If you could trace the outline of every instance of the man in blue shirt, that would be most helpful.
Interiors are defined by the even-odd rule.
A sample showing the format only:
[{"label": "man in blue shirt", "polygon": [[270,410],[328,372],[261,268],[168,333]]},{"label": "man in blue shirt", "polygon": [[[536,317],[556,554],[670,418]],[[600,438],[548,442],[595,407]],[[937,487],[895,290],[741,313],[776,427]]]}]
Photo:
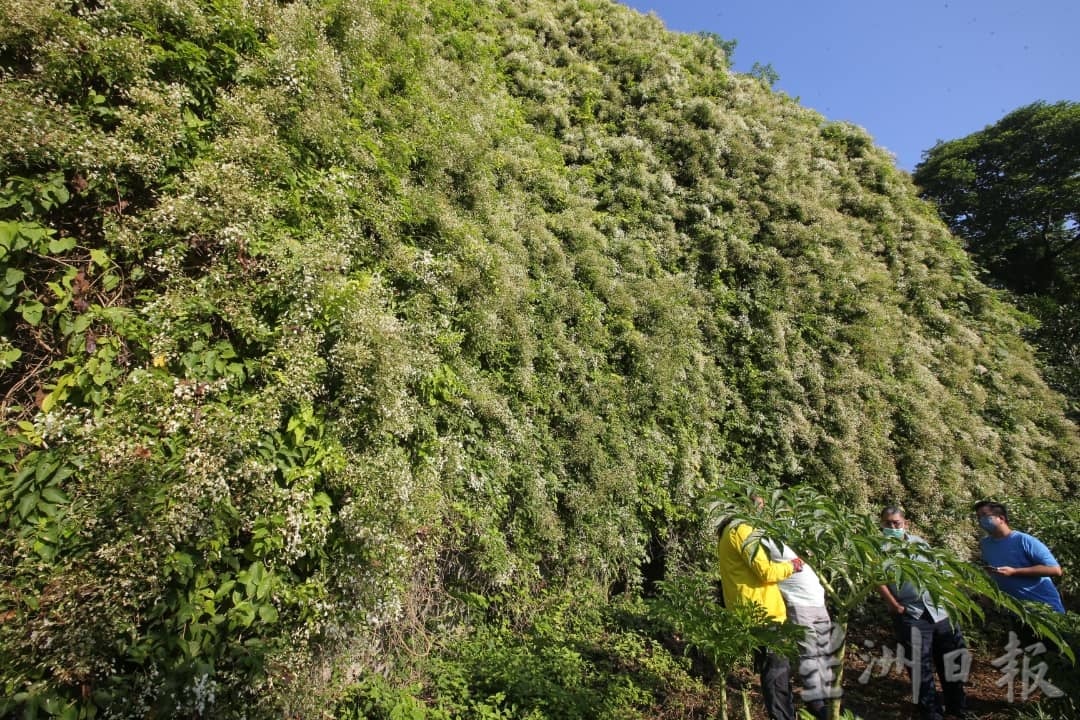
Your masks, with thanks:
[{"label": "man in blue shirt", "polygon": [[1019,600],[1045,603],[1058,613],[1065,613],[1060,595],[1051,578],[1062,576],[1062,568],[1045,544],[1030,535],[1010,528],[1007,509],[1003,504],[989,501],[981,501],[974,506],[978,521],[987,536],[980,540],[981,557],[991,575],[1002,591]]}]

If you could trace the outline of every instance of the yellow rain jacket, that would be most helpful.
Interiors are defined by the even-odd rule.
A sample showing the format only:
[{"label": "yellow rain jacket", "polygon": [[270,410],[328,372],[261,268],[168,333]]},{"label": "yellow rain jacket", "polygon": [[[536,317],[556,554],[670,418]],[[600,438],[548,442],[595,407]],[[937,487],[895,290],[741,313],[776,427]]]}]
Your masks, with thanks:
[{"label": "yellow rain jacket", "polygon": [[794,574],[794,567],[790,561],[774,562],[760,543],[761,534],[748,524],[736,521],[724,529],[718,541],[717,557],[725,605],[729,607],[750,603],[756,603],[764,608],[770,617],[783,623],[787,617],[786,607],[778,586],[778,582]]}]

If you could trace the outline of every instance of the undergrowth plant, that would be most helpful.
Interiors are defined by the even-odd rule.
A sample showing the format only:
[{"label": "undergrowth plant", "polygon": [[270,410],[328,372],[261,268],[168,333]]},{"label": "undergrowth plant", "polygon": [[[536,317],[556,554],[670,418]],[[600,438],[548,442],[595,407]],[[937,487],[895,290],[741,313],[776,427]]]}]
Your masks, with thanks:
[{"label": "undergrowth plant", "polygon": [[[650,605],[658,618],[670,625],[687,651],[697,652],[716,668],[720,699],[720,716],[725,720],[729,717],[727,686],[731,675],[750,666],[755,651],[768,650],[781,655],[796,656],[797,650],[796,641],[802,637],[802,628],[772,621],[764,609],[755,603],[723,608],[717,604],[714,579],[707,572],[681,576],[659,583],[659,596]],[[748,683],[741,683],[739,691],[743,717],[750,720],[751,714]]]},{"label": "undergrowth plant", "polygon": [[380,675],[369,676],[353,686],[336,712],[337,717],[482,718],[528,718],[535,720],[606,718],[677,718],[692,713],[711,712],[714,706],[707,689],[692,673],[688,659],[672,655],[659,639],[663,627],[641,601],[626,599],[609,602],[584,591],[573,600],[545,598],[545,607],[519,628],[496,622],[481,622],[416,661],[410,671],[424,680],[411,686],[395,684]]}]

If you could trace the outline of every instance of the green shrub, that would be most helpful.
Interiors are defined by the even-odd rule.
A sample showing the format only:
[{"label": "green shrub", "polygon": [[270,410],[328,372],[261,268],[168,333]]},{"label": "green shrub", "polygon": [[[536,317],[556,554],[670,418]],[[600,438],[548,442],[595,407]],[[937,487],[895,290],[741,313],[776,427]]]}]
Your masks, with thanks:
[{"label": "green shrub", "polygon": [[[808,485],[857,505],[898,494],[946,515],[978,494],[1064,495],[1075,486],[1078,438],[1017,335],[1025,320],[979,283],[959,247],[864,132],[835,124],[729,69],[723,41],[672,34],[620,5],[549,0],[537,4],[194,0],[53,3],[11,0],[0,12],[0,435],[1,681],[9,712],[126,716],[306,716],[336,705],[356,683],[351,712],[641,715],[716,702],[646,633],[544,607],[618,590],[635,597],[666,560],[693,565],[709,550],[700,528],[702,497],[747,478]],[[413,642],[439,647],[458,690],[409,677]],[[484,598],[483,623],[463,598]]]}]

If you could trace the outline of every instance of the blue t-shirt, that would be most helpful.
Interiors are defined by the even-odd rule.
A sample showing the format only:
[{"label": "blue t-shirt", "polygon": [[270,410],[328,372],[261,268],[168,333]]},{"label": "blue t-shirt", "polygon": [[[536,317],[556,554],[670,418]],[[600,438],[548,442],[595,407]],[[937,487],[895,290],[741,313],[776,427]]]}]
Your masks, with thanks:
[{"label": "blue t-shirt", "polygon": [[[998,539],[987,536],[980,540],[982,561],[993,567],[1008,566],[1018,568],[1030,567],[1036,565],[1059,566],[1058,562],[1044,543],[1032,536],[1018,531],[1012,531],[1008,536]],[[1049,605],[1056,611],[1061,613],[1065,612],[1059,592],[1050,577],[1041,577],[1003,576],[991,573],[993,578],[1004,592],[1020,600],[1041,602]]]}]

